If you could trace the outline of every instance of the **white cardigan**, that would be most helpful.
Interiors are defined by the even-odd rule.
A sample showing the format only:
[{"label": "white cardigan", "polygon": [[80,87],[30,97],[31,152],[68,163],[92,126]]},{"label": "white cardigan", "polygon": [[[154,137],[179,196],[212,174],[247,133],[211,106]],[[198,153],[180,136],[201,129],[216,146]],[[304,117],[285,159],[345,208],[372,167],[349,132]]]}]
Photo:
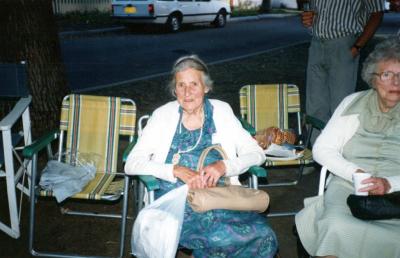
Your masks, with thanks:
[{"label": "white cardigan", "polygon": [[[137,143],[129,155],[125,167],[125,173],[132,175],[152,175],[158,178],[172,182],[176,182],[177,179],[173,176],[173,164],[169,164],[165,163],[179,120],[179,103],[176,101],[172,101],[155,110],[138,140]],[[224,161],[226,168],[226,176],[231,176],[231,184],[240,184],[237,175],[246,172],[250,166],[262,164],[266,159],[263,151],[247,131],[243,128],[238,120],[235,116],[229,104],[218,100],[210,100],[213,107],[213,118],[216,128],[216,132],[212,136],[212,144],[220,143],[229,158]]]},{"label": "white cardigan", "polygon": [[[362,94],[362,92],[357,92],[346,97],[340,104],[335,111],[333,115],[320,135],[317,139],[313,147],[313,158],[320,164],[327,167],[329,171],[336,175],[341,177],[348,181],[352,182],[352,174],[358,169],[364,170],[362,167],[345,159],[342,155],[344,146],[353,136],[356,132],[359,126],[358,114],[342,116],[342,114],[347,107],[358,95]],[[390,177],[386,177],[392,187],[389,192],[400,191],[400,176],[392,176]]]}]

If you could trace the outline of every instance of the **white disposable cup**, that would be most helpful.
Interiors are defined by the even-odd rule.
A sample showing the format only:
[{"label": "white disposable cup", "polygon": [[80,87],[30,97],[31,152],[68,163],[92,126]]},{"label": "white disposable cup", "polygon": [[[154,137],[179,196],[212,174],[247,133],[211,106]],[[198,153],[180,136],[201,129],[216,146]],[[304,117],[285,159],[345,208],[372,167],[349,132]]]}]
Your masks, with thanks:
[{"label": "white disposable cup", "polygon": [[370,184],[363,184],[362,182],[363,180],[371,177],[371,174],[369,173],[354,173],[353,176],[353,180],[355,191],[355,195],[362,196],[367,196],[368,194],[368,192],[360,192],[359,189],[365,187],[369,185]]}]

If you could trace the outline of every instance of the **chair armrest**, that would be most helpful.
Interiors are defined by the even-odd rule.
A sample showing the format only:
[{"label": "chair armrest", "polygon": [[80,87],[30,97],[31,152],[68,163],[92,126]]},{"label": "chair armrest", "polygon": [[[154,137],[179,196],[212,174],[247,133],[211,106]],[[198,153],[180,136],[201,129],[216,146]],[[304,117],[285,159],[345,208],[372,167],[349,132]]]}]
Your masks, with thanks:
[{"label": "chair armrest", "polygon": [[133,139],[128,145],[124,151],[122,159],[124,163],[125,163],[127,159],[129,154],[137,142],[137,137],[136,135]]},{"label": "chair armrest", "polygon": [[316,130],[322,131],[326,124],[325,122],[317,118],[313,117],[309,115],[306,115],[304,120],[305,122],[306,127],[308,131],[306,136],[305,143],[305,147],[310,147],[311,150],[311,145],[310,143],[313,130],[314,129],[318,129]]},{"label": "chair armrest", "polygon": [[159,182],[156,178],[156,177],[149,175],[137,175],[138,179],[143,183],[148,191],[152,191],[156,190],[160,188],[159,183]]},{"label": "chair armrest", "polygon": [[326,169],[328,168],[324,166],[321,168],[319,184],[318,196],[320,196],[324,195],[324,193],[326,185],[326,180],[327,174],[330,172]]},{"label": "chair armrest", "polygon": [[[143,183],[148,191],[153,191],[159,189],[159,182],[156,178],[156,177],[149,175],[137,175],[136,177]],[[129,154],[137,142],[137,138],[136,135],[126,148],[123,154],[123,162],[126,162],[127,159]]]},{"label": "chair armrest", "polygon": [[256,130],[252,125],[242,118],[240,117],[238,117],[238,118],[241,123],[243,128],[247,131],[253,136],[256,135]]},{"label": "chair armrest", "polygon": [[251,167],[250,167],[248,171],[249,173],[258,177],[261,177],[266,178],[267,176],[267,170],[265,168],[258,166],[253,166]]},{"label": "chair armrest", "polygon": [[317,118],[313,117],[309,115],[306,115],[305,118],[305,122],[310,125],[314,128],[319,129],[317,130],[321,130],[325,127],[326,123],[323,121]]},{"label": "chair armrest", "polygon": [[41,137],[33,143],[27,146],[23,149],[23,156],[26,158],[30,159],[37,153],[48,145],[53,141],[58,138],[59,131],[58,130],[54,130]]},{"label": "chair armrest", "polygon": [[10,130],[11,128],[15,123],[21,116],[29,106],[31,102],[31,96],[27,96],[29,97],[22,98],[17,102],[11,111],[12,112],[9,112],[7,116],[3,118],[0,122],[0,129],[1,131],[6,130]]}]

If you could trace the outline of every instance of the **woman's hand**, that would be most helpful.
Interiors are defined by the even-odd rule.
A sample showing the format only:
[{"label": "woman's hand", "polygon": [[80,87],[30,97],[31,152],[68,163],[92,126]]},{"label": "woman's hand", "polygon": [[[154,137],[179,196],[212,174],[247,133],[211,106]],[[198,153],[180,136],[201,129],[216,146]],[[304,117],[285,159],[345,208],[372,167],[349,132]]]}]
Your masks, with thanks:
[{"label": "woman's hand", "polygon": [[181,180],[188,185],[189,189],[193,189],[206,188],[206,186],[202,179],[201,175],[197,172],[190,169],[186,167],[175,165],[173,171],[173,175]]},{"label": "woman's hand", "polygon": [[386,178],[376,177],[371,177],[367,179],[362,180],[362,184],[371,184],[365,187],[359,189],[363,192],[367,192],[371,195],[382,195],[386,193],[390,190],[391,187],[389,182],[388,182]]},{"label": "woman's hand", "polygon": [[216,186],[219,179],[219,178],[225,174],[226,169],[225,165],[223,161],[218,161],[213,163],[212,163],[203,168],[203,170],[199,172],[201,173],[199,174],[203,174],[203,180],[204,184],[208,187],[214,187]]}]

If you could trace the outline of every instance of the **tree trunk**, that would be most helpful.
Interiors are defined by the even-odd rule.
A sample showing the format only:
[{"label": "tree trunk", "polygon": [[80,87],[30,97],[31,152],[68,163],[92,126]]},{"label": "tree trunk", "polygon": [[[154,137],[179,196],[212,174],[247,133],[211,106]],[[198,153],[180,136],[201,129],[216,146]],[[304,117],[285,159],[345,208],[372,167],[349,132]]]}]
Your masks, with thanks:
[{"label": "tree trunk", "polygon": [[271,10],[271,1],[273,0],[262,0],[261,8],[261,12],[265,13],[269,13]]},{"label": "tree trunk", "polygon": [[32,127],[33,135],[37,136],[48,130],[57,128],[60,114],[60,106],[62,99],[69,91],[66,81],[66,77],[61,56],[61,52],[56,23],[53,13],[51,0],[0,0],[0,35],[2,35],[0,42],[0,62],[9,62],[13,63],[25,60],[27,64],[28,89],[32,96],[31,113]]}]

